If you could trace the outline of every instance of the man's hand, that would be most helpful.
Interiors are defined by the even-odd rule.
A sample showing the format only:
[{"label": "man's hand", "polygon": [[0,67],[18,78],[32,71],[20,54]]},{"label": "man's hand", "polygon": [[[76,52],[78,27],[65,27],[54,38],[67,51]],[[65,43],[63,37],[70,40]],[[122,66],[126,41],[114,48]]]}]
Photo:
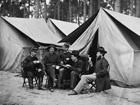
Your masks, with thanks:
[{"label": "man's hand", "polygon": [[38,69],[38,72],[43,71],[40,69]]},{"label": "man's hand", "polygon": [[37,61],[33,61],[34,65],[36,62]]},{"label": "man's hand", "polygon": [[61,67],[57,65],[56,68],[57,69],[59,69]]},{"label": "man's hand", "polygon": [[40,61],[39,60],[36,60],[32,62],[34,63],[37,64],[35,63],[40,63]]},{"label": "man's hand", "polygon": [[66,58],[67,61],[71,59],[70,58]]},{"label": "man's hand", "polygon": [[96,73],[94,73],[92,74],[95,79],[96,79]]}]

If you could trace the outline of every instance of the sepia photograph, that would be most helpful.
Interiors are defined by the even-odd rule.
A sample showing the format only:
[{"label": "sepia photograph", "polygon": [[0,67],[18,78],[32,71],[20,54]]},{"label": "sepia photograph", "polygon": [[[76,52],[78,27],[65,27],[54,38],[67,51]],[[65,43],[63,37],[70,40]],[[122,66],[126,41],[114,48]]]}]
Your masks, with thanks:
[{"label": "sepia photograph", "polygon": [[0,105],[140,105],[140,0],[0,0]]}]

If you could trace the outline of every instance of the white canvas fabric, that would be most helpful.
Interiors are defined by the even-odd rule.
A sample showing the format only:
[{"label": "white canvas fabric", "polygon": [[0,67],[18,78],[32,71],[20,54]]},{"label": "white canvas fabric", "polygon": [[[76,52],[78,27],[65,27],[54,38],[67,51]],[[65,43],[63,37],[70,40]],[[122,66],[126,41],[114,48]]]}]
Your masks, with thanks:
[{"label": "white canvas fabric", "polygon": [[56,35],[62,39],[65,37],[67,36],[62,32],[61,31],[58,27],[58,30],[56,25],[55,27],[51,20],[50,17],[47,21],[47,25],[49,29],[50,31],[51,29],[51,32],[55,35]]},{"label": "white canvas fabric", "polygon": [[58,44],[56,43],[62,39],[61,35],[57,35],[59,34],[51,30],[50,29],[44,19],[37,19],[21,18],[3,17],[5,20],[13,26],[15,27],[22,32],[32,39],[37,42],[39,42],[47,44]]},{"label": "white canvas fabric", "polygon": [[55,26],[56,24],[56,28],[57,27],[66,35],[68,35],[72,32],[77,28],[79,27],[79,25],[75,23],[67,22],[54,19],[50,19],[54,24]]},{"label": "white canvas fabric", "polygon": [[[139,63],[140,61],[138,60],[139,56],[139,51],[136,53],[135,49],[139,49],[132,43],[127,43],[131,41],[131,39],[127,40],[124,36],[128,34],[126,33],[122,33],[118,27],[107,14],[103,9],[100,9],[100,10],[97,16],[92,23],[80,37],[71,45],[70,50],[77,50],[84,49],[80,52],[84,54],[86,54],[87,53],[94,38],[95,33],[98,29],[98,44],[106,49],[108,53],[105,56],[109,62],[110,66],[110,75],[112,80],[120,81],[121,82],[130,85],[139,85],[140,83],[140,79],[138,75],[140,75],[139,68],[140,68]],[[129,17],[131,16],[126,16]]]},{"label": "white canvas fabric", "polygon": [[104,10],[116,19],[125,26],[132,31],[138,35],[140,35],[140,28],[139,30],[140,24],[140,19],[136,17],[126,15],[118,13],[119,12],[114,12],[106,9]]},{"label": "white canvas fabric", "polygon": [[16,70],[18,65],[19,65],[22,54],[22,48],[25,47],[30,47],[35,46],[35,42],[34,42],[29,38],[25,37],[24,34],[21,33],[12,27],[8,24],[1,18],[0,19],[0,70],[6,70],[15,72]]}]

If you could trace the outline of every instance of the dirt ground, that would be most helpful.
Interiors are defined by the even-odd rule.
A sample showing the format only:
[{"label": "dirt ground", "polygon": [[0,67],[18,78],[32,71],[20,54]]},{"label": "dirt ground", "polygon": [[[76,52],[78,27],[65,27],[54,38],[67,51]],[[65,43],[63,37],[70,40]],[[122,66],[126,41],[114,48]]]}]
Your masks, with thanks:
[{"label": "dirt ground", "polygon": [[94,93],[84,94],[73,96],[68,96],[68,92],[69,94],[70,90],[61,90],[57,89],[53,92],[51,92],[48,90],[39,90],[35,89],[31,90],[27,88],[23,88],[22,85],[22,78],[18,76],[15,75],[17,75],[16,73],[12,73],[1,71],[0,72],[0,105],[140,105],[140,103],[135,103],[122,98],[117,97],[110,94],[100,93]]}]

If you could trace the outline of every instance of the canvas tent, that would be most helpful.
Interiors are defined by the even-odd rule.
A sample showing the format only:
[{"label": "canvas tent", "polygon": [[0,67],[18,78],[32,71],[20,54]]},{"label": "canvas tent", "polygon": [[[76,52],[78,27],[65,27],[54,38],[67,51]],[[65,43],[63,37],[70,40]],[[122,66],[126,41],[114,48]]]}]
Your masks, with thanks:
[{"label": "canvas tent", "polygon": [[[82,25],[76,30],[67,37],[62,40],[63,41],[69,42],[69,41],[73,40],[78,33],[81,32],[81,36],[80,34],[77,39],[72,44],[70,48],[70,50],[81,50],[81,53],[84,54],[91,53],[90,51],[96,50],[98,44],[101,46],[105,47],[108,53],[105,57],[106,57],[110,64],[110,75],[112,80],[118,81],[122,83],[130,86],[133,85],[133,86],[140,85],[140,60],[139,62],[140,56],[140,30],[139,31],[140,23],[140,19],[138,18],[133,17],[125,15],[115,12],[103,9],[100,9],[96,16],[91,17],[89,21],[88,19],[87,22]],[[90,21],[93,20],[92,22]],[[86,24],[88,23],[89,25]]]},{"label": "canvas tent", "polygon": [[45,20],[41,18],[41,19],[26,18],[22,18],[8,17],[4,17],[2,18],[17,29],[22,32],[35,41],[40,43],[49,44],[57,44],[55,45],[59,44],[57,42],[61,40],[63,38],[65,37],[61,34],[63,33],[58,33],[58,31],[54,31],[53,29],[49,27]]},{"label": "canvas tent", "polygon": [[[58,33],[56,34],[60,36],[59,37],[62,39],[66,37],[66,35],[53,23],[49,17],[46,22],[47,25],[49,29],[50,30],[54,33]],[[60,40],[59,39],[59,41],[60,41]]]},{"label": "canvas tent", "polygon": [[77,28],[79,27],[78,24],[64,21],[53,19],[49,18],[47,22],[49,22],[58,30],[63,33],[65,34],[63,35],[67,35],[66,36],[70,34],[72,32]]},{"label": "canvas tent", "polygon": [[0,70],[8,70],[14,72],[16,71],[16,69],[18,66],[20,62],[21,56],[22,58],[23,47],[29,47],[38,46],[38,44],[33,40],[27,36],[26,35],[15,28],[13,27],[9,24],[2,18],[0,18]]}]

